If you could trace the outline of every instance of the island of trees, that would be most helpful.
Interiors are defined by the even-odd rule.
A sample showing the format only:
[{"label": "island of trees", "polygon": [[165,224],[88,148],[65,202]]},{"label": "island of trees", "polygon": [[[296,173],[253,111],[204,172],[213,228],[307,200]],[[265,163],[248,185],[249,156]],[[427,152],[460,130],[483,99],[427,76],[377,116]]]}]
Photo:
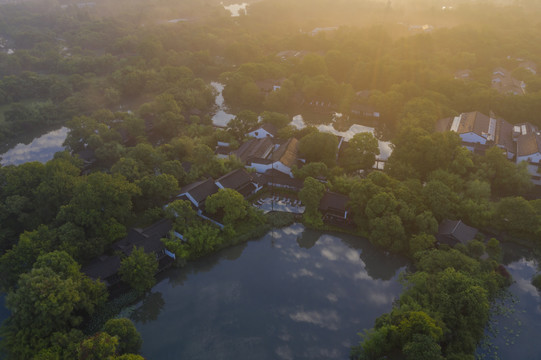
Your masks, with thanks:
[{"label": "island of trees", "polygon": [[[137,359],[142,340],[128,319],[115,319],[105,282],[91,280],[81,269],[99,257],[118,258],[118,274],[135,298],[152,287],[161,265],[154,253],[136,245],[122,251],[114,245],[128,237],[133,228],[146,229],[161,221],[171,227],[161,243],[178,265],[264,233],[269,227],[293,221],[292,217],[263,214],[250,203],[278,181],[272,176],[259,189],[257,167],[240,156],[252,140],[248,133],[262,125],[272,125],[273,138],[261,139],[273,148],[257,165],[279,164],[305,207],[302,222],[312,228],[345,231],[364,236],[383,249],[408,256],[416,268],[404,277],[405,289],[390,313],[382,315],[350,354],[353,359],[405,358],[410,359],[472,359],[489,317],[489,305],[511,281],[502,265],[499,241],[518,241],[538,252],[541,232],[541,205],[528,163],[514,163],[492,137],[482,151],[471,152],[457,131],[434,131],[438,120],[474,111],[517,125],[541,126],[541,81],[536,73],[541,54],[537,37],[539,6],[535,1],[507,4],[458,2],[453,9],[413,0],[408,8],[383,2],[358,2],[266,0],[249,5],[249,14],[233,17],[216,1],[158,1],[150,6],[143,0],[83,3],[47,1],[0,5],[0,138],[7,139],[36,128],[64,125],[69,128],[65,149],[45,164],[34,162],[0,167],[0,282],[11,317],[0,327],[1,344],[9,359]],[[446,219],[459,220],[481,230],[481,235],[466,244],[446,245],[436,241],[439,224]],[[224,85],[223,96],[234,117],[224,129],[212,125],[216,91],[209,81],[218,80]],[[217,186],[223,177],[245,168],[261,193],[242,194],[238,189]],[[333,128],[346,131],[353,123],[376,126],[375,133],[359,133],[345,140],[316,127],[329,122],[332,113],[339,113]],[[348,214],[342,221],[328,217],[321,205],[328,195],[345,200]],[[204,183],[213,189],[204,198],[204,211],[184,194]],[[392,141],[392,152],[383,170],[373,168],[380,155],[378,140]],[[294,127],[290,118],[302,113],[306,128]],[[215,153],[226,144],[227,156],[220,158]],[[272,190],[292,194],[283,187]]]}]

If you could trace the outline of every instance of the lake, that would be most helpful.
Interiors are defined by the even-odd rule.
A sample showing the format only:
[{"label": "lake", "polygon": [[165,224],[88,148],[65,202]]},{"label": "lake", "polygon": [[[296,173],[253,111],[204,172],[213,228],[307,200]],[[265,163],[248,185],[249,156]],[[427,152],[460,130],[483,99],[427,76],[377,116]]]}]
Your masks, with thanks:
[{"label": "lake", "polygon": [[347,359],[351,346],[359,342],[358,332],[373,327],[375,318],[391,309],[392,303],[403,289],[397,278],[408,263],[404,258],[378,251],[366,239],[340,234],[330,234],[307,230],[302,225],[296,224],[289,227],[272,231],[259,240],[231,248],[181,269],[168,270],[146,298],[132,308],[131,317],[143,338],[142,356],[151,359]]},{"label": "lake", "polygon": [[[357,333],[374,325],[375,318],[391,309],[392,301],[398,297],[402,289],[396,278],[407,266],[405,259],[382,252],[363,239],[343,234],[327,234],[305,229],[299,224],[273,231],[261,239],[231,248],[180,269],[172,269],[162,274],[158,283],[145,298],[127,311],[141,333],[144,339],[142,354],[149,359],[250,359],[347,358],[349,347],[359,341]],[[504,244],[504,263],[514,280],[506,296],[498,300],[486,332],[487,340],[484,346],[480,346],[477,353],[478,359],[537,360],[541,352],[536,344],[541,330],[541,295],[530,282],[532,276],[537,273],[538,263],[527,249],[513,244]],[[0,323],[10,315],[4,305],[5,294],[0,294]]]},{"label": "lake", "polygon": [[35,135],[29,139],[26,139],[21,143],[16,144],[3,154],[0,154],[1,164],[4,165],[19,165],[27,162],[36,161],[44,163],[52,159],[55,153],[65,149],[63,143],[67,136],[68,128],[62,127],[62,128],[53,130],[46,133],[45,134]]},{"label": "lake", "polygon": [[537,343],[541,329],[541,297],[539,292],[531,283],[531,279],[538,271],[539,263],[532,255],[531,250],[514,244],[503,244],[504,254],[503,263],[513,278],[513,282],[504,296],[498,300],[493,308],[491,320],[485,332],[487,338],[485,344],[478,349],[478,358],[489,360],[495,359],[510,360],[518,359],[523,360],[537,360],[541,358],[541,348]]}]

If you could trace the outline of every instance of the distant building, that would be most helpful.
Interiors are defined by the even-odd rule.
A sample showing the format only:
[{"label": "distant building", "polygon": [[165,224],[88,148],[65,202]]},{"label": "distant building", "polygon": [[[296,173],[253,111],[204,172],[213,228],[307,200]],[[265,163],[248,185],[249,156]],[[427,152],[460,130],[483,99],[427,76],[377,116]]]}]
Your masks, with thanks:
[{"label": "distant building", "polygon": [[298,59],[300,60],[304,58],[309,52],[304,50],[300,51],[294,50],[287,50],[279,52],[275,55],[283,61],[285,61],[291,59]]},{"label": "distant building", "polygon": [[358,103],[354,103],[351,107],[350,111],[352,115],[355,115],[364,118],[378,119],[380,118],[380,114],[376,109],[371,106],[363,104]]},{"label": "distant building", "polygon": [[441,119],[436,123],[436,131],[453,131],[458,133],[462,140],[462,144],[471,151],[482,155],[486,150],[492,146],[497,146],[505,152],[509,160],[513,160],[518,164],[524,161],[528,164],[528,170],[531,176],[532,182],[536,185],[541,185],[541,174],[539,169],[541,165],[541,133],[537,127],[529,123],[523,123],[512,125],[502,119],[498,119],[494,117],[490,117],[478,112],[471,112],[469,113],[464,113],[456,117]]},{"label": "distant building", "polygon": [[265,95],[278,90],[282,87],[281,86],[285,79],[268,79],[264,80],[256,81],[256,84],[260,90]]},{"label": "distant building", "polygon": [[459,70],[454,73],[454,79],[461,80],[467,80],[471,79],[471,70],[467,69],[462,69],[464,70]]},{"label": "distant building", "polygon": [[312,36],[315,36],[320,33],[327,32],[337,31],[338,27],[316,27],[318,28],[314,28],[309,34]]},{"label": "distant building", "polygon": [[410,25],[407,29],[411,32],[432,32],[434,29],[433,25],[425,24],[423,25]]},{"label": "distant building", "polygon": [[487,116],[477,111],[472,112],[463,113],[458,116],[438,120],[436,124],[436,131],[452,131],[458,133],[462,140],[464,146],[473,152],[482,152],[491,146],[497,146],[506,152],[508,159],[513,159],[516,153],[516,146],[513,139],[513,126],[502,119]]},{"label": "distant building", "polygon": [[526,86],[524,82],[518,80],[511,76],[510,72],[503,68],[499,67],[494,69],[492,79],[492,88],[503,94],[508,94],[521,95],[525,94],[525,88]]},{"label": "distant building", "polygon": [[533,74],[536,75],[537,73],[537,64],[532,61],[527,60],[523,60],[519,63],[519,67],[527,70]]}]

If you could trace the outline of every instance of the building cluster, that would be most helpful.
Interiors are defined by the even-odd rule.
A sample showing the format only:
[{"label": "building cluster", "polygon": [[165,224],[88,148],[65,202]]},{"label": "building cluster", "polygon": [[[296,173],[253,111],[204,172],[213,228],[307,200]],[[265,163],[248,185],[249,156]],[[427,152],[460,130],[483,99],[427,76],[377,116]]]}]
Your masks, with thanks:
[{"label": "building cluster", "polygon": [[517,79],[512,76],[510,72],[503,68],[499,67],[499,68],[494,69],[492,76],[492,88],[503,94],[508,94],[521,95],[525,94],[526,90],[526,85],[524,82]]},{"label": "building cluster", "polygon": [[[493,69],[491,76],[491,88],[504,95],[524,95],[526,92],[526,83],[514,77],[511,72],[506,69],[501,67]],[[516,59],[519,63],[518,67],[526,70],[535,75],[537,71],[537,67],[533,62],[520,59]],[[472,71],[469,69],[459,69],[454,74],[454,79],[461,80],[467,81],[472,79]]]},{"label": "building cluster", "polygon": [[541,185],[541,173],[539,172],[541,159],[541,133],[537,127],[529,123],[523,123],[512,125],[503,119],[492,116],[488,116],[477,111],[459,114],[458,116],[437,120],[436,131],[452,131],[458,133],[464,146],[473,152],[482,154],[488,148],[494,146],[501,148],[509,160],[518,163],[525,161],[528,165],[528,170],[535,185]]}]

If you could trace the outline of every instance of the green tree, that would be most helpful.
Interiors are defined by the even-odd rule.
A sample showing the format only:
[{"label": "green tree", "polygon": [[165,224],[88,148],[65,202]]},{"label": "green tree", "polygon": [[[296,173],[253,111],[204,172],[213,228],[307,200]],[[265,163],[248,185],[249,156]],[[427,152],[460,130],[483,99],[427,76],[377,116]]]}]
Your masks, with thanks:
[{"label": "green tree", "polygon": [[534,235],[540,233],[541,220],[531,203],[521,197],[508,197],[500,200],[496,205],[494,217],[494,221],[500,229],[508,231],[512,233]]},{"label": "green tree", "polygon": [[142,345],[142,338],[141,336],[135,327],[132,321],[126,318],[120,318],[118,319],[111,319],[106,322],[103,328],[103,331],[118,338],[119,342],[116,351],[117,354],[134,353],[138,353]]},{"label": "green tree", "polygon": [[78,349],[78,360],[95,360],[114,359],[116,350],[119,341],[117,337],[109,334],[105,332],[100,332],[89,338],[84,340],[80,345]]},{"label": "green tree", "polygon": [[244,110],[239,112],[235,118],[230,120],[227,126],[228,131],[238,140],[241,141],[247,133],[256,127],[258,123],[258,118],[257,114],[248,110]]},{"label": "green tree", "polygon": [[307,177],[311,177],[315,178],[320,177],[326,178],[328,173],[328,168],[325,163],[319,162],[315,162],[304,165],[301,169],[297,169],[295,166],[292,168],[292,172],[295,178],[299,179],[304,181]]},{"label": "green tree", "polygon": [[136,204],[138,209],[143,209],[161,205],[179,190],[178,183],[173,175],[165,174],[158,174],[160,175],[146,176],[136,183],[141,190],[141,195],[136,198]]},{"label": "green tree", "polygon": [[414,235],[410,240],[410,245],[409,243],[410,253],[412,255],[420,251],[428,250],[435,247],[436,241],[435,237],[432,235],[424,233],[420,233],[422,234]]},{"label": "green tree", "polygon": [[268,123],[273,125],[278,129],[280,129],[288,125],[291,121],[290,117],[288,115],[280,113],[267,111],[264,111],[264,112],[260,114],[262,123]]},{"label": "green tree", "polygon": [[319,132],[313,132],[299,140],[299,147],[298,147],[300,155],[305,158],[307,162],[323,162],[329,167],[335,164],[338,142],[337,136],[331,134]]},{"label": "green tree", "polygon": [[121,175],[110,175],[100,172],[96,172],[87,177],[74,188],[74,195],[68,204],[61,207],[56,219],[60,224],[71,223],[83,229],[85,233],[85,238],[72,238],[68,247],[75,249],[78,258],[90,258],[96,255],[102,254],[105,247],[125,234],[125,228],[123,224],[131,217],[132,197],[140,192],[136,185],[130,183]]},{"label": "green tree", "polygon": [[532,185],[526,162],[516,165],[508,160],[499,147],[492,147],[486,151],[484,156],[479,159],[479,169],[477,173],[477,178],[490,182],[491,186],[493,192],[501,196],[518,195],[523,195],[532,188]]},{"label": "green tree", "polygon": [[486,250],[489,256],[494,259],[498,261],[501,260],[501,249],[500,244],[498,240],[494,238],[490,238],[486,245]]},{"label": "green tree", "polygon": [[406,234],[400,218],[396,215],[385,215],[370,220],[370,240],[375,244],[384,248],[392,250],[392,251],[401,252],[407,251]]},{"label": "green tree", "polygon": [[413,126],[422,128],[428,131],[432,131],[437,120],[443,117],[442,109],[433,101],[425,97],[419,97],[409,100],[404,106],[400,120],[400,124],[407,124],[407,126]]},{"label": "green tree", "polygon": [[397,209],[399,204],[392,193],[387,193],[383,192],[375,195],[368,201],[366,205],[365,212],[366,216],[370,219],[374,219],[380,217],[393,215],[397,215]]},{"label": "green tree", "polygon": [[141,293],[143,293],[151,288],[155,283],[155,275],[158,269],[158,263],[154,253],[145,253],[144,248],[137,248],[135,245],[130,255],[122,260],[119,273],[123,281],[129,284],[132,288]]},{"label": "green tree", "polygon": [[58,333],[68,333],[70,328],[80,326],[85,315],[91,315],[97,307],[103,304],[107,296],[105,285],[91,280],[79,273],[79,266],[66,252],[54,252],[39,256],[31,271],[20,276],[16,289],[9,292],[6,298],[6,306],[11,312],[11,317],[2,326],[2,330],[4,345],[13,357],[19,359],[29,359],[42,350],[53,346],[53,337]]},{"label": "green tree", "polygon": [[220,210],[223,214],[223,221],[224,225],[229,225],[233,226],[241,221],[246,220],[249,213],[250,204],[245,200],[243,196],[233,189],[220,189],[218,192],[208,197],[205,203],[206,210],[212,214],[216,214]]},{"label": "green tree", "polygon": [[533,277],[531,282],[537,289],[541,291],[541,275],[539,274],[538,274]]},{"label": "green tree", "polygon": [[303,217],[309,224],[317,226],[322,224],[321,214],[318,210],[320,202],[325,192],[325,187],[322,183],[311,177],[307,177],[304,182],[303,187],[299,193],[299,198],[305,207],[305,211]]},{"label": "green tree", "polygon": [[2,276],[0,279],[0,288],[6,292],[10,289],[14,289],[20,275],[31,270],[39,255],[41,255],[54,248],[56,240],[56,234],[54,230],[50,230],[47,226],[41,225],[38,229],[30,232],[25,232],[19,236],[19,242],[3,254],[0,258],[0,272]]},{"label": "green tree", "polygon": [[213,251],[221,244],[222,240],[219,229],[208,224],[201,224],[189,227],[185,233],[185,237],[187,240],[188,249],[187,253],[181,253],[180,256],[192,258],[197,258]]},{"label": "green tree", "polygon": [[417,334],[413,336],[412,340],[404,345],[402,351],[405,356],[406,360],[442,360],[444,359],[441,353],[441,347],[434,339],[429,336],[420,334]]},{"label": "green tree", "polygon": [[191,225],[197,222],[198,216],[196,212],[192,206],[191,202],[184,200],[176,200],[170,203],[169,203],[166,209],[166,215],[169,219],[174,220],[174,229],[181,233],[185,232],[189,227]]},{"label": "green tree", "polygon": [[440,221],[446,218],[454,218],[456,213],[456,205],[458,202],[458,196],[446,185],[440,181],[436,180],[427,182],[422,191],[425,201],[425,203],[434,215],[436,219]]},{"label": "green tree", "polygon": [[359,133],[354,135],[352,139],[347,143],[340,159],[340,165],[344,168],[346,172],[354,172],[360,170],[366,170],[371,169],[375,162],[376,155],[380,153],[377,139],[370,133]]}]

